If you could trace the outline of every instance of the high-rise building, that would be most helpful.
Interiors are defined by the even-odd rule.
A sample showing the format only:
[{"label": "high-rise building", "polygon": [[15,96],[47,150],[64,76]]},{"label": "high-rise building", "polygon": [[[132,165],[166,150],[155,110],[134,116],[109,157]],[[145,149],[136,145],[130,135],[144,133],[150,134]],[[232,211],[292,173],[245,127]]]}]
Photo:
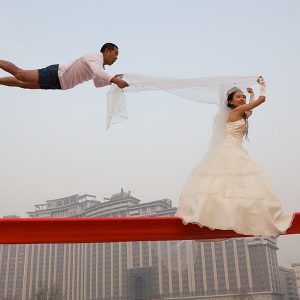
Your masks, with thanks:
[{"label": "high-rise building", "polygon": [[296,263],[294,263],[293,262],[292,267],[295,273],[296,283],[297,281],[297,287],[299,296],[300,298],[300,262]]},{"label": "high-rise building", "polygon": [[299,300],[299,298],[297,286],[295,271],[292,269],[285,268],[283,267],[279,267],[279,273],[281,288],[281,290],[284,295],[284,300]]},{"label": "high-rise building", "polygon": [[[246,238],[215,241],[160,241],[90,244],[47,244],[25,245],[0,245],[0,299],[13,295],[18,300],[29,300],[35,294],[42,281],[50,287],[53,283],[61,289],[66,300],[107,300],[188,299],[219,299],[226,300],[237,299],[280,300],[284,298],[281,291],[276,253],[277,249],[276,238]],[[164,199],[143,203],[128,192],[122,191],[101,202],[91,195],[78,195],[52,200],[35,206],[35,211],[27,213],[31,217],[85,217],[172,216],[177,212],[170,199]]]}]

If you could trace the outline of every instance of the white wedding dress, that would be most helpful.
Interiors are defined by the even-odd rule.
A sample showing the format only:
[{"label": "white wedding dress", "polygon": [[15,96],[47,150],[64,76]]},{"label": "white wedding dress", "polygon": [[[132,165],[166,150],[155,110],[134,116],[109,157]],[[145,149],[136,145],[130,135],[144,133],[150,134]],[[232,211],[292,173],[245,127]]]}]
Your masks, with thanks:
[{"label": "white wedding dress", "polygon": [[263,172],[249,156],[247,152],[242,145],[243,138],[247,129],[247,125],[244,119],[226,123],[226,133],[224,142],[219,146],[214,154],[208,157],[198,164],[189,177],[180,199],[178,209],[176,215],[182,218],[184,223],[193,223],[213,229],[233,230],[238,233],[247,235],[264,236],[277,235],[286,231],[291,224],[293,218],[293,214],[283,212],[279,201],[270,186]]}]

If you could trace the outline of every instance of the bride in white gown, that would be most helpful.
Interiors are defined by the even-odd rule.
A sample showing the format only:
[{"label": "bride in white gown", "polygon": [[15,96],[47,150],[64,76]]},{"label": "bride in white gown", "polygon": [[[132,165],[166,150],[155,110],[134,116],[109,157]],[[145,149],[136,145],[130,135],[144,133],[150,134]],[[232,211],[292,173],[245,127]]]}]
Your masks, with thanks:
[{"label": "bride in white gown", "polygon": [[[225,122],[225,134],[224,139],[220,145],[202,161],[198,164],[189,177],[180,198],[177,216],[181,217],[184,223],[194,223],[214,229],[233,230],[240,234],[260,236],[277,235],[286,231],[292,222],[293,214],[283,212],[279,201],[269,184],[264,174],[257,164],[251,158],[241,144],[248,131],[248,118],[252,115],[252,110],[262,104],[266,99],[265,95],[260,95],[257,100],[251,99],[247,105],[246,97],[240,89],[233,87],[227,93],[226,104],[229,109]],[[264,83],[260,77],[259,81],[264,89]],[[247,88],[248,92],[253,95],[252,88]]]}]

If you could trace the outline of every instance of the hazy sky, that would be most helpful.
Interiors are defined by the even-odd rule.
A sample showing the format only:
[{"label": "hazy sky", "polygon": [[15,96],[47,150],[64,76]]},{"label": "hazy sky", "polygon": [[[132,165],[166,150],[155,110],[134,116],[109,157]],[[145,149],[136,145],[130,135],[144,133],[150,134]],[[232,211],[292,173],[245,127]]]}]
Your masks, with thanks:
[{"label": "hazy sky", "polygon": [[[12,61],[24,69],[36,69],[55,63],[67,63],[84,54],[99,51],[103,43],[110,41],[116,43],[120,50],[119,60],[106,70],[111,74],[132,73],[183,78],[225,75],[250,75],[263,74],[268,84],[268,98],[266,103],[257,109],[250,123],[249,134],[250,142],[245,145],[253,159],[259,163],[267,174],[286,211],[300,211],[299,157],[300,149],[299,121],[300,101],[298,88],[300,64],[299,53],[300,4],[298,0],[292,1],[220,1],[105,1],[7,1],[1,0],[0,21],[1,46],[0,57]],[[173,200],[175,205],[189,172],[206,151],[211,131],[211,123],[216,110],[216,106],[198,103],[157,92],[128,95],[129,120],[105,130],[106,106],[106,94],[109,88],[95,89],[90,81],[67,91],[30,91],[0,86],[0,133],[1,145],[0,168],[0,215],[15,214],[26,216],[26,212],[34,209],[34,204],[43,203],[47,200],[77,194],[93,194],[100,200],[120,191],[120,187],[132,191],[132,195],[146,202],[168,197]],[[279,256],[282,264],[299,260],[300,235],[280,238]],[[1,70],[0,76],[7,76]]]}]

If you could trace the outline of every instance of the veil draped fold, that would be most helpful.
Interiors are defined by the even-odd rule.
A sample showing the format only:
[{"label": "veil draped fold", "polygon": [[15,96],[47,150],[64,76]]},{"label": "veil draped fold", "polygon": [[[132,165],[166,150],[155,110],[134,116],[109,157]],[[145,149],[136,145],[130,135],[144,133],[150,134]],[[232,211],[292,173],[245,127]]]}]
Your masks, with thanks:
[{"label": "veil draped fold", "polygon": [[113,124],[117,123],[123,119],[127,119],[126,104],[126,94],[136,92],[163,91],[190,100],[202,103],[216,104],[218,105],[223,104],[225,94],[227,90],[234,86],[242,88],[253,85],[259,76],[232,76],[210,77],[183,79],[162,78],[136,74],[124,74],[123,78],[130,86],[122,90],[115,85],[112,85],[107,95],[107,129]]},{"label": "veil draped fold", "polygon": [[227,76],[209,77],[185,79],[165,78],[156,77],[137,74],[123,74],[123,78],[130,86],[122,90],[113,84],[107,94],[107,117],[106,128],[109,129],[114,124],[128,118],[126,107],[126,98],[130,93],[139,92],[161,91],[178,96],[183,98],[201,103],[205,103],[218,105],[219,108],[214,120],[213,127],[213,132],[208,152],[212,153],[215,148],[223,141],[225,130],[225,124],[227,120],[230,109],[226,105],[226,94],[229,89],[236,86],[242,89],[255,84],[259,75],[251,76]]}]

